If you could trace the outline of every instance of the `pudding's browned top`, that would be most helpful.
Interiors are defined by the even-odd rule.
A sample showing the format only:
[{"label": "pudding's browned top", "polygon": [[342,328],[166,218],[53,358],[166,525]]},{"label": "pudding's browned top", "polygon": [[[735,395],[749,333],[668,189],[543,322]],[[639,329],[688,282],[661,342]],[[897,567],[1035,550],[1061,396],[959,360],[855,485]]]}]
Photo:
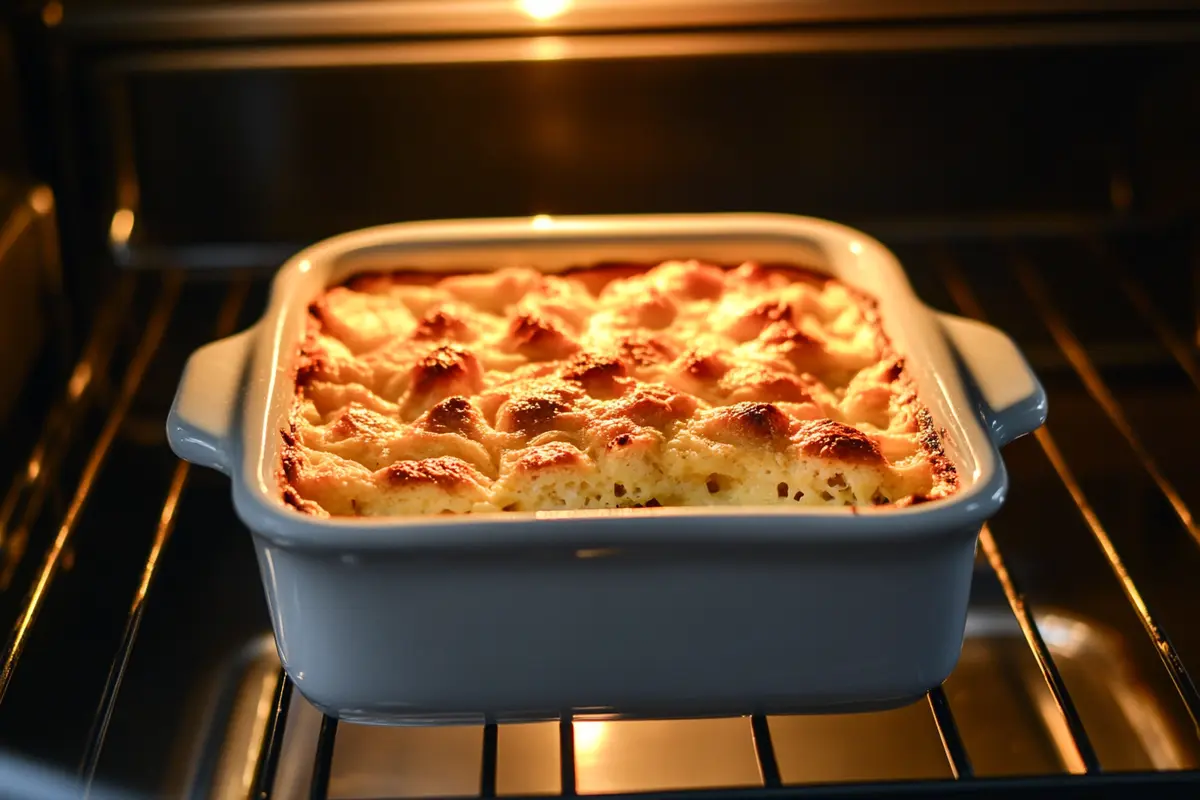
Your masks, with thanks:
[{"label": "pudding's browned top", "polygon": [[602,267],[551,276],[527,268],[444,276],[405,272],[362,275],[329,290],[310,307],[308,331],[297,361],[295,406],[283,442],[283,492],[289,503],[310,514],[397,515],[672,505],[869,505],[938,498],[955,490],[955,471],[880,326],[874,301],[836,281],[799,268],[748,263],[728,269],[694,261],[670,261],[651,267]]}]

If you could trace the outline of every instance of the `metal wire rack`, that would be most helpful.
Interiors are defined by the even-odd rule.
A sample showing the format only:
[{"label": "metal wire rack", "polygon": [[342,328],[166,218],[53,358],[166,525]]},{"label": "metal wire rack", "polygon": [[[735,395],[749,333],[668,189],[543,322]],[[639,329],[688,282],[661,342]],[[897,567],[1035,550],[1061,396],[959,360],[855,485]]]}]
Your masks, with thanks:
[{"label": "metal wire rack", "polygon": [[[178,273],[125,278],[115,288],[70,379],[46,416],[58,422],[47,426],[0,503],[0,529],[8,542],[17,531],[30,542],[21,555],[6,552],[5,580],[25,589],[24,598],[12,608],[12,628],[0,659],[0,704],[14,680],[43,610],[78,543],[79,527],[117,436],[128,425],[131,408],[162,345],[188,279]],[[749,719],[761,787],[752,791],[765,797],[874,796],[882,792],[930,797],[1006,797],[1020,790],[1051,789],[1061,797],[1094,796],[1096,792],[1189,787],[1200,792],[1200,770],[1106,772],[1071,692],[1034,616],[1034,604],[1019,585],[1002,535],[985,526],[980,536],[981,558],[995,575],[1066,731],[1068,774],[999,778],[977,776],[950,701],[941,687],[930,690],[926,700],[949,767],[949,780],[795,786],[786,785],[768,718],[757,714]],[[988,242],[988,248],[1054,346],[1067,374],[1078,380],[1110,426],[1128,446],[1132,468],[1143,471],[1172,511],[1172,527],[1161,535],[1190,537],[1200,544],[1200,531],[1184,494],[1158,462],[1060,306],[1061,293],[1052,270],[1035,248],[1019,242]],[[1051,423],[1036,434],[1036,445],[1073,503],[1091,540],[1153,648],[1195,737],[1200,729],[1200,694],[1180,652],[1144,587],[1135,580],[1119,545],[1063,453],[1052,411]],[[85,789],[96,779],[114,711],[162,561],[180,515],[180,499],[192,476],[187,464],[178,464],[172,473],[126,613],[79,758],[78,776]],[[1142,281],[1103,238],[1096,243],[1070,243],[1085,252],[1098,277],[1119,290],[1171,361],[1200,391],[1200,372],[1190,332],[1166,315]],[[983,319],[988,315],[977,273],[964,269],[961,249],[937,242],[900,250],[902,257],[925,282],[954,304],[948,310]],[[255,762],[251,796],[265,800],[273,795],[294,690],[286,675],[280,674]],[[41,501],[54,483],[68,479],[63,457],[81,419],[94,407],[103,408],[103,420],[91,442],[64,509],[57,513]],[[207,336],[227,336],[245,319],[254,282],[241,278],[221,284],[222,300],[207,324]],[[339,721],[323,718],[313,758],[310,797],[329,797]],[[121,361],[117,321],[148,289],[152,296],[116,386],[107,393],[98,378]],[[558,721],[559,791],[564,797],[579,794],[574,719],[565,715]],[[483,728],[478,795],[497,796],[500,726],[490,721]],[[747,795],[748,789],[714,789],[652,794],[656,797],[719,797]],[[34,523],[40,521],[47,535],[39,541]]]}]

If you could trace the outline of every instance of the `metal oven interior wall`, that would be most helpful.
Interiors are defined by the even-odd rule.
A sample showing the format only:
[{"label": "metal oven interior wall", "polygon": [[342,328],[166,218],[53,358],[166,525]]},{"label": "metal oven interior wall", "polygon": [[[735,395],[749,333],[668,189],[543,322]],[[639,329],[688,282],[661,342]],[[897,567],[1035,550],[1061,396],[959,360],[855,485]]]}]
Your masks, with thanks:
[{"label": "metal oven interior wall", "polygon": [[[135,257],[152,266],[176,260],[255,263],[268,246],[283,251],[339,231],[394,220],[464,216],[772,209],[860,222],[950,216],[1106,213],[1114,205],[1160,213],[1196,210],[1190,180],[1200,176],[1196,121],[1179,113],[1179,100],[1198,96],[1200,61],[1189,46],[985,49],[954,54],[915,52],[801,53],[513,61],[502,63],[386,63],[410,57],[402,44],[373,53],[376,63],[306,70],[307,60],[349,58],[354,51],[280,52],[285,69],[257,65],[258,52],[228,53],[229,64],[215,70],[197,54],[116,61],[97,116],[116,137],[89,164],[118,164],[120,173],[94,183],[94,205],[136,197]],[[415,58],[471,58],[472,48],[449,51]]]},{"label": "metal oven interior wall", "polygon": [[[0,622],[11,630],[0,675],[0,745],[108,784],[149,792],[206,794],[224,780],[256,779],[283,797],[288,769],[310,776],[327,755],[331,796],[355,795],[353,753],[338,756],[332,736],[288,749],[285,730],[268,725],[278,668],[260,642],[269,627],[249,541],[231,513],[224,479],[176,464],[162,440],[162,421],[184,357],[199,344],[252,322],[265,300],[264,272],[297,247],[331,233],[378,222],[448,216],[653,211],[762,210],[815,214],[859,224],[897,248],[923,297],[946,310],[986,317],[1015,334],[1052,392],[1053,432],[1012,446],[1013,501],[985,539],[976,585],[978,620],[999,609],[1019,647],[979,644],[989,670],[1009,659],[1039,680],[1039,664],[1018,633],[1025,591],[1058,671],[1035,694],[1066,743],[1021,760],[1033,740],[993,741],[976,708],[1010,676],[976,682],[961,671],[922,718],[923,743],[953,758],[923,774],[870,770],[835,748],[854,767],[826,779],[944,777],[971,764],[982,777],[1026,771],[1132,770],[1200,764],[1195,732],[1200,703],[1189,676],[1200,666],[1193,591],[1200,557],[1190,510],[1200,504],[1189,478],[1195,435],[1159,421],[1194,417],[1197,403],[1195,280],[1200,62],[1185,42],[1082,47],[852,48],[706,56],[669,37],[670,58],[557,58],[556,45],[527,57],[459,64],[478,42],[107,49],[53,45],[43,73],[55,92],[38,117],[55,146],[34,161],[57,195],[70,303],[81,336],[69,373],[25,420],[50,418],[26,431],[1,508]],[[414,744],[430,763],[404,762],[414,774],[469,775],[472,793],[543,791],[513,773],[514,732],[470,730],[461,746]],[[821,735],[773,718],[743,724],[752,784],[820,779],[802,754]],[[1122,746],[1094,677],[1106,669],[1121,673],[1142,706],[1144,752]],[[549,789],[677,788],[695,783],[609,782],[558,748],[574,738],[554,736],[538,750],[557,765]],[[711,740],[672,734],[652,757],[667,765],[688,747],[721,748]],[[1055,703],[1054,688],[1074,696],[1091,744],[1072,744],[1071,701]],[[113,213],[125,208],[135,220],[128,241],[111,242]],[[774,743],[774,768],[754,759],[765,732]],[[907,754],[902,738],[880,737],[879,752]],[[1089,662],[1084,640],[1116,643]],[[230,755],[235,730],[253,746]],[[354,726],[342,726],[337,742],[357,742]]]}]

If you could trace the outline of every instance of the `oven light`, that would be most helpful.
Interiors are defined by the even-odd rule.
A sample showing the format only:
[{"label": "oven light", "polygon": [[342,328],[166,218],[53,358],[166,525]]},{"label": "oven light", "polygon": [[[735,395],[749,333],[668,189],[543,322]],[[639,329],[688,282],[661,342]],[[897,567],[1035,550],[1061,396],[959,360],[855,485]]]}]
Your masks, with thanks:
[{"label": "oven light", "polygon": [[852,254],[859,255],[863,252],[863,246],[861,242],[855,241],[851,241],[849,244],[849,248]]},{"label": "oven light", "polygon": [[562,15],[573,5],[572,0],[517,0],[517,5],[521,11],[533,19],[541,21],[549,20]]},{"label": "oven light", "polygon": [[122,247],[127,244],[132,233],[135,221],[135,216],[133,211],[129,209],[119,209],[113,215],[110,225],[110,241],[113,246]]},{"label": "oven light", "polygon": [[608,722],[604,721],[573,721],[574,749],[577,761],[582,765],[594,763],[598,761],[597,757],[606,737]]},{"label": "oven light", "polygon": [[531,226],[536,230],[547,230],[553,227],[554,221],[550,215],[542,214],[538,214],[533,217],[531,221]]}]

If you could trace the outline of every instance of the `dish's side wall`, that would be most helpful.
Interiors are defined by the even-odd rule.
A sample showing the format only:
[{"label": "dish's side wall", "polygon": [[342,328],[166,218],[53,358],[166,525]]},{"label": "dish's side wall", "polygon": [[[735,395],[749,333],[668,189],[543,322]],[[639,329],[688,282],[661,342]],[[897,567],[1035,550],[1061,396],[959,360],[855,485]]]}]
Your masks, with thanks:
[{"label": "dish's side wall", "polygon": [[[766,711],[833,711],[918,697],[949,675],[960,653],[974,558],[976,526],[933,541],[895,543],[865,550],[850,544],[741,551],[669,549],[665,554],[634,547],[602,558],[544,549],[506,558],[468,552],[452,558],[401,553],[319,553],[291,551],[258,542],[258,554],[282,662],[303,694],[328,713],[358,721],[395,724],[437,714],[443,722],[482,712],[518,716],[572,709],[613,708],[628,712],[715,713]],[[569,519],[552,523],[565,541]]]}]

